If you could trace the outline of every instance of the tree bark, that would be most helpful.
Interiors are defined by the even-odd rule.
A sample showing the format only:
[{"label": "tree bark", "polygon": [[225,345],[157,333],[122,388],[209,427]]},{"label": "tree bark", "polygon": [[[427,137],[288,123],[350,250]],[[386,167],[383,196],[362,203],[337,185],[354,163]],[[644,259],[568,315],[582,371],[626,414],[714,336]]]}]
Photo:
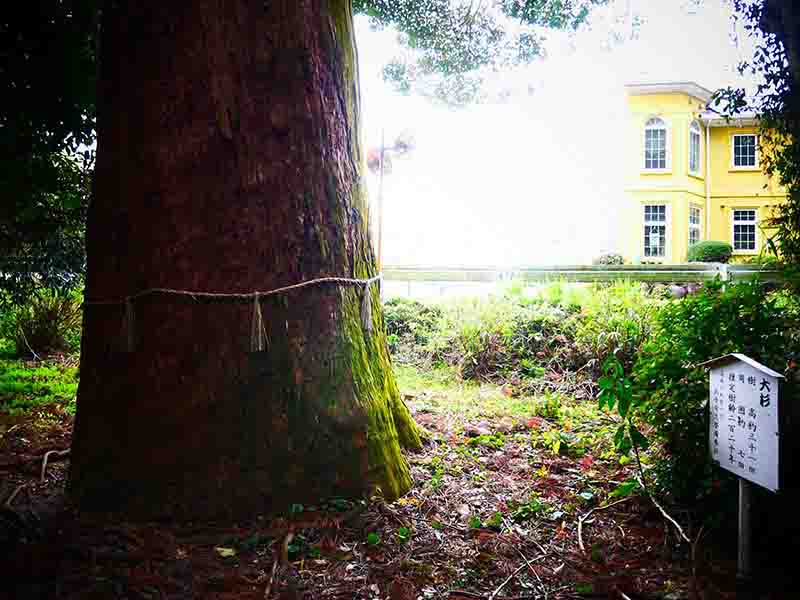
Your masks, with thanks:
[{"label": "tree bark", "polygon": [[391,371],[377,285],[370,289],[375,331],[366,330],[359,319],[362,288],[324,283],[260,299],[268,341],[264,351],[250,352],[253,301],[196,298],[159,293],[135,299],[131,327],[123,304],[105,304],[150,288],[239,293],[268,290],[325,276],[367,278],[374,274],[375,261],[369,241],[360,136],[358,75],[350,0],[174,0],[167,2],[107,1],[102,20],[96,178],[87,231],[88,268],[81,368],[69,490],[81,508],[125,511],[143,516],[226,517],[265,513],[335,495],[361,495],[378,489],[390,499],[407,491],[411,480],[400,448],[420,446],[418,431],[399,395]]}]

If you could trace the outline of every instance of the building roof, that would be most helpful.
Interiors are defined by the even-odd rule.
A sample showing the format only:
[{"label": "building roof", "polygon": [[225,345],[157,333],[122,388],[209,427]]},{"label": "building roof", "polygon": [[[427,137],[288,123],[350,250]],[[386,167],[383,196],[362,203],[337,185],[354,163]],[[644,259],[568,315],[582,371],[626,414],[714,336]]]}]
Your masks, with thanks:
[{"label": "building roof", "polygon": [[732,363],[740,361],[745,363],[770,376],[784,380],[784,376],[750,358],[743,354],[737,353],[732,353],[701,363],[698,365],[710,369],[722,367]]},{"label": "building roof", "polygon": [[669,82],[647,83],[634,83],[625,85],[628,95],[647,95],[654,94],[683,93],[707,103],[711,99],[713,92],[693,82],[685,81],[687,82]]}]

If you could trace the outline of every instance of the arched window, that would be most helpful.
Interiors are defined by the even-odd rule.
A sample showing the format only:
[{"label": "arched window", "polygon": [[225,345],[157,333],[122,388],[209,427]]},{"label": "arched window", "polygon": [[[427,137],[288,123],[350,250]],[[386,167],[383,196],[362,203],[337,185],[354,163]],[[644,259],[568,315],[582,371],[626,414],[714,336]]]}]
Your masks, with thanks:
[{"label": "arched window", "polygon": [[689,165],[688,163],[689,172],[693,174],[699,174],[700,170],[701,127],[697,121],[693,121],[690,125],[689,130]]},{"label": "arched window", "polygon": [[655,117],[648,120],[645,125],[644,154],[644,168],[648,170],[663,170],[667,169],[667,130],[666,123],[661,118]]}]

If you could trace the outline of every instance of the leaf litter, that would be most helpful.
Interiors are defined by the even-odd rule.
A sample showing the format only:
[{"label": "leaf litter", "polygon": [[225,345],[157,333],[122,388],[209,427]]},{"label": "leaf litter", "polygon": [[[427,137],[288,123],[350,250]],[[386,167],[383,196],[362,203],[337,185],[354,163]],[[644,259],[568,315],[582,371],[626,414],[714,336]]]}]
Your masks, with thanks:
[{"label": "leaf litter", "polygon": [[[456,414],[445,408],[432,409],[425,397],[410,395],[405,398],[428,437],[422,451],[408,455],[414,486],[398,501],[331,499],[317,506],[293,506],[286,516],[236,524],[126,523],[107,517],[78,515],[63,498],[69,457],[60,457],[49,466],[44,482],[39,480],[41,461],[46,452],[68,448],[73,418],[54,405],[35,414],[0,419],[0,467],[4,474],[0,492],[3,503],[18,486],[26,487],[4,511],[0,531],[7,552],[0,591],[14,598],[247,599],[265,598],[298,599],[478,600],[611,598],[628,599],[735,598],[731,585],[735,565],[718,563],[699,577],[687,549],[646,498],[628,495],[623,503],[611,493],[632,478],[632,469],[604,450],[602,432],[609,417],[584,411],[568,419],[515,414]],[[580,521],[584,551],[580,549],[578,530]]]}]

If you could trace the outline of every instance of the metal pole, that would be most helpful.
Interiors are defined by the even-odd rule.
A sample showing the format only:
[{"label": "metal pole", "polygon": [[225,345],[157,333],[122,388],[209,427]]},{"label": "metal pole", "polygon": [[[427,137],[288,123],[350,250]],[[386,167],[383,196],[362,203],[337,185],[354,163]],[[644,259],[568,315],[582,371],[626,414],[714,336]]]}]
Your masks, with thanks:
[{"label": "metal pole", "polygon": [[379,273],[382,268],[382,251],[383,229],[383,191],[384,169],[385,137],[385,131],[383,128],[381,134],[381,139],[379,173],[378,209],[378,224],[377,257],[377,264]]},{"label": "metal pole", "polygon": [[739,482],[739,521],[738,554],[737,587],[740,593],[736,595],[744,600],[750,597],[751,590],[752,570],[751,541],[751,499],[752,487],[750,482],[740,477]]}]

